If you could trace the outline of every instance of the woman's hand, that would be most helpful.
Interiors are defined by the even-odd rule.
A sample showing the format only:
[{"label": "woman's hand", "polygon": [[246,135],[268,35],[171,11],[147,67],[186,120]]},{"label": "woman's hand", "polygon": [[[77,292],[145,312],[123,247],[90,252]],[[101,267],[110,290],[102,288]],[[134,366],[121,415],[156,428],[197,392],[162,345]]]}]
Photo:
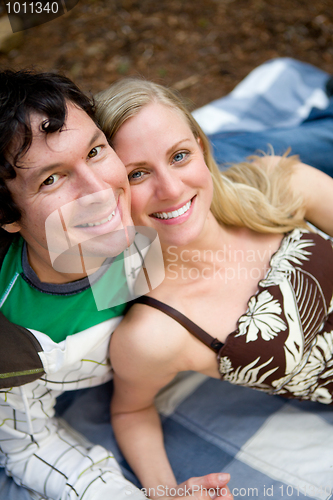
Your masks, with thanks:
[{"label": "woman's hand", "polygon": [[146,491],[147,497],[162,500],[182,500],[187,497],[191,497],[194,500],[209,500],[213,499],[220,500],[233,500],[233,496],[230,491],[227,485],[230,479],[230,475],[225,473],[214,473],[200,477],[191,478],[175,487],[170,487],[162,486],[157,490],[153,492]]}]

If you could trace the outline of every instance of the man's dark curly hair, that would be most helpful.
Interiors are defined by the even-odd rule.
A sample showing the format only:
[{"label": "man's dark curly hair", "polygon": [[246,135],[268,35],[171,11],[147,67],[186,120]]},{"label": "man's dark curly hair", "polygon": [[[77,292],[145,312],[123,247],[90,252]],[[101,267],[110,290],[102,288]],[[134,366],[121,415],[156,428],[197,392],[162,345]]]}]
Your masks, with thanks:
[{"label": "man's dark curly hair", "polygon": [[[67,113],[67,107],[66,103],[71,102],[83,110],[95,121],[95,108],[93,100],[89,98],[69,79],[65,76],[53,73],[40,73],[28,70],[13,71],[5,70],[0,73],[0,226],[19,221],[22,215],[20,210],[14,201],[5,181],[16,177],[15,167],[17,162],[28,150],[33,140],[30,120],[31,114],[36,113],[42,114],[47,117],[41,129],[47,134],[53,133],[60,130],[64,125]],[[9,161],[9,151],[17,137],[19,146],[13,160]]]}]

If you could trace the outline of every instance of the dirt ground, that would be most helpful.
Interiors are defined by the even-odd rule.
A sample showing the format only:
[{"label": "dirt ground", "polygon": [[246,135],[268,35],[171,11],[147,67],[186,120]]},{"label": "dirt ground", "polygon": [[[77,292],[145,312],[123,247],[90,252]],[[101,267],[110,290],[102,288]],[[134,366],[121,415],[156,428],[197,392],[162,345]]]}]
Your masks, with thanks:
[{"label": "dirt ground", "polygon": [[293,57],[312,64],[333,74],[333,0],[201,0],[81,0],[74,8],[63,16],[45,24],[24,31],[23,45],[6,55],[0,55],[0,67],[20,68],[34,66],[41,70],[55,70],[64,73],[72,78],[85,90],[95,93],[114,81],[126,75],[142,75],[147,78],[177,88],[196,108],[227,93],[256,66],[274,57]]}]

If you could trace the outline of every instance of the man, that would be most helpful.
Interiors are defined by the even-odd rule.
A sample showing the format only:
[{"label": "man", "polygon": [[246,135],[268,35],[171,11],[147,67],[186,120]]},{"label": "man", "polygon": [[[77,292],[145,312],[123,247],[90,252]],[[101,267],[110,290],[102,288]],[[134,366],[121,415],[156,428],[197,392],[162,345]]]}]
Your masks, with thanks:
[{"label": "man", "polygon": [[[71,499],[105,499],[144,498],[143,493],[125,480],[111,452],[100,446],[91,445],[54,417],[55,398],[64,391],[99,385],[111,378],[108,348],[111,333],[120,321],[126,296],[127,275],[122,266],[116,266],[116,274],[109,274],[114,268],[114,258],[133,242],[134,234],[130,213],[130,194],[125,169],[94,120],[94,106],[69,79],[58,75],[5,71],[0,74],[0,215],[1,219],[0,330],[0,372],[1,391],[0,420],[0,460],[7,473],[30,494],[24,498]],[[184,486],[224,487],[229,476],[211,474],[195,481],[190,479]],[[95,297],[103,297],[106,279],[112,301],[100,303]],[[104,281],[102,292],[97,288]],[[185,489],[178,493],[183,497]]]}]

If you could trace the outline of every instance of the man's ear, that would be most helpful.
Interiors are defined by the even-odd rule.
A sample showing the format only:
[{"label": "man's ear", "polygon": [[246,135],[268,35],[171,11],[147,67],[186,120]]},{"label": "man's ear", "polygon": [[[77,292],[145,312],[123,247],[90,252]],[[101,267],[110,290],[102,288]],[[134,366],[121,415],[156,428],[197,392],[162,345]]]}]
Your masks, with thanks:
[{"label": "man's ear", "polygon": [[20,231],[21,229],[21,225],[17,222],[13,222],[15,223],[5,224],[2,226],[0,227],[6,231],[10,233],[15,233]]}]

